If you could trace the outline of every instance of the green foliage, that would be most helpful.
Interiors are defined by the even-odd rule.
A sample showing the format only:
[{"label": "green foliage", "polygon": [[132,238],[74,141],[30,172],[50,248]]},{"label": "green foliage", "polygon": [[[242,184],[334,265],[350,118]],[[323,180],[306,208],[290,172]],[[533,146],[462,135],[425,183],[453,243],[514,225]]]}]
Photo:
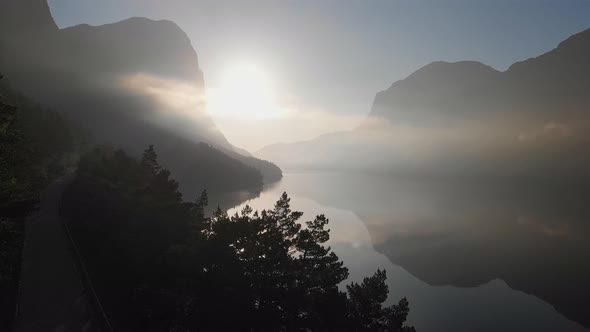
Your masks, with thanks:
[{"label": "green foliage", "polygon": [[184,202],[178,190],[178,184],[158,162],[154,146],[149,146],[139,162],[127,156],[124,152],[107,147],[98,148],[81,157],[77,178],[67,191],[61,211],[69,217],[72,230],[85,256],[100,296],[106,304],[107,310],[122,330],[160,331],[165,330],[200,331],[220,330],[277,331],[411,331],[402,327],[408,313],[407,301],[402,300],[399,305],[382,308],[388,292],[385,282],[385,272],[379,271],[360,285],[354,283],[348,286],[348,296],[338,288],[348,276],[348,270],[325,243],[329,240],[328,219],[321,215],[303,225],[299,222],[303,213],[290,210],[290,198],[284,193],[272,209],[255,213],[249,206],[231,216],[219,209],[210,218],[204,214],[209,199],[206,190],[193,202]]}]

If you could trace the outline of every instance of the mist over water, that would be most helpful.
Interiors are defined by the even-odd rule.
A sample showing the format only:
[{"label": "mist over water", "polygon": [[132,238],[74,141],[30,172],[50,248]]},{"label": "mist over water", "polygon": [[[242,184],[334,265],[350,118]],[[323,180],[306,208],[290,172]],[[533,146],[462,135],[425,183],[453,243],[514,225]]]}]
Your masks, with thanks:
[{"label": "mist over water", "polygon": [[328,172],[286,173],[278,184],[267,186],[261,195],[228,212],[238,211],[246,204],[256,209],[269,209],[284,190],[290,194],[294,210],[304,211],[303,221],[311,219],[317,214],[325,214],[330,220],[331,238],[329,244],[350,269],[349,280],[358,281],[380,267],[388,271],[389,303],[404,297],[414,300],[409,319],[420,331],[588,331],[567,317],[582,317],[586,309],[578,305],[587,295],[590,267],[585,258],[590,234],[586,221],[590,211],[585,205],[588,193],[566,186],[530,184],[526,186],[490,181],[450,182]]}]

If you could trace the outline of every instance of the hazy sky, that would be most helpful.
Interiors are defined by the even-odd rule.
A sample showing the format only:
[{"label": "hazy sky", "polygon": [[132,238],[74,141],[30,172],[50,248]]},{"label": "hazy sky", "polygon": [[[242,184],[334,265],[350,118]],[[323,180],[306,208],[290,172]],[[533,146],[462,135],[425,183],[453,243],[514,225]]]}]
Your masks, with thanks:
[{"label": "hazy sky", "polygon": [[61,28],[84,23],[95,25],[113,22],[134,16],[173,20],[188,34],[199,56],[200,66],[204,73],[207,87],[213,89],[223,85],[229,68],[245,64],[257,68],[264,78],[262,84],[272,85],[272,91],[284,111],[277,117],[265,117],[256,121],[245,121],[236,114],[212,114],[232,144],[254,150],[273,142],[307,139],[324,132],[352,128],[369,112],[374,95],[429,62],[440,60],[448,61],[477,60],[504,71],[511,63],[547,52],[568,36],[590,27],[590,0],[448,0],[393,0],[389,1],[333,0],[264,1],[176,0],[49,0],[53,16]]}]

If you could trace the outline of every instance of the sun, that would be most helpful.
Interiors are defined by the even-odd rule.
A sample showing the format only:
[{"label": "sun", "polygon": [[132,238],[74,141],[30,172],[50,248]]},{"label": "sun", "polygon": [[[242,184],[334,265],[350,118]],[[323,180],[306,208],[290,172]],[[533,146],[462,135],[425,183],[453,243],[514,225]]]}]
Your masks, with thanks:
[{"label": "sun", "polygon": [[227,68],[223,74],[217,86],[213,87],[207,91],[207,97],[208,109],[211,114],[215,116],[220,116],[240,118],[246,120],[252,120],[275,117],[279,115],[280,110],[277,104],[274,86],[270,78],[264,70],[257,66],[250,64],[239,64]]}]

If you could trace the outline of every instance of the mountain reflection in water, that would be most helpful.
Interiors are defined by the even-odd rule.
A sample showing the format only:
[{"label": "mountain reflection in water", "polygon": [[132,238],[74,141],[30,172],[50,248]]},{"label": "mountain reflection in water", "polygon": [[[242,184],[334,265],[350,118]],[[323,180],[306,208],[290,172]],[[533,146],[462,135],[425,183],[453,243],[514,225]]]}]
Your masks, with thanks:
[{"label": "mountain reflection in water", "polygon": [[587,240],[590,236],[590,227],[587,222],[590,218],[590,192],[571,185],[528,183],[509,181],[476,181],[412,180],[378,176],[337,173],[288,173],[281,182],[265,189],[261,196],[246,203],[256,209],[270,208],[284,190],[291,196],[293,208],[304,212],[304,221],[322,213],[330,218],[331,246],[350,269],[350,280],[358,281],[380,268],[387,269],[391,302],[405,295],[410,301],[410,322],[420,331],[588,331],[581,325],[590,326],[590,245]]}]

